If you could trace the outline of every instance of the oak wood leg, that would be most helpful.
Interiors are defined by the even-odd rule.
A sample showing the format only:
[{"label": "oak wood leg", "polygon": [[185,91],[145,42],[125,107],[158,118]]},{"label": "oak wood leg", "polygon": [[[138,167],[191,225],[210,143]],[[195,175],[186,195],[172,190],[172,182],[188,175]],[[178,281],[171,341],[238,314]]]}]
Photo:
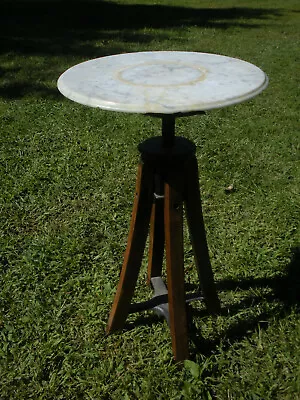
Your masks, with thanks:
[{"label": "oak wood leg", "polygon": [[127,318],[131,301],[133,296],[142,260],[147,237],[150,217],[153,193],[153,175],[150,167],[140,162],[138,169],[135,198],[133,208],[127,246],[124,256],[124,260],[116,293],[110,314],[106,331],[108,334],[123,327]]},{"label": "oak wood leg", "polygon": [[173,351],[175,360],[180,361],[187,359],[189,355],[188,346],[187,322],[185,296],[184,279],[184,266],[183,243],[183,223],[182,200],[182,195],[176,187],[174,180],[177,178],[173,174],[173,178],[165,184],[165,228],[166,250],[167,277],[170,324]]},{"label": "oak wood leg", "polygon": [[185,194],[185,204],[186,214],[195,260],[201,288],[204,296],[207,308],[212,313],[218,313],[220,310],[220,302],[217,293],[210,262],[206,236],[202,210],[199,184],[198,173],[198,169],[196,157],[193,156],[186,164],[185,183],[186,183]]},{"label": "oak wood leg", "polygon": [[163,260],[164,250],[164,198],[159,198],[154,200],[152,207],[150,226],[149,254],[148,263],[148,279],[147,281],[149,285],[152,277],[156,277],[161,276]]}]

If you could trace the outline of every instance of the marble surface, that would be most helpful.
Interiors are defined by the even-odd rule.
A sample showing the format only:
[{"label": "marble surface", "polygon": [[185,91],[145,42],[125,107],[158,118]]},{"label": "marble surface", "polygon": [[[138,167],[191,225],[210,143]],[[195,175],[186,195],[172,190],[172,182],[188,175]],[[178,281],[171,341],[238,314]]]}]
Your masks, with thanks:
[{"label": "marble surface", "polygon": [[58,88],[64,96],[74,101],[88,106],[117,111],[134,113],[169,114],[197,112],[223,107],[239,103],[254,97],[267,87],[268,79],[265,73],[254,65],[241,60],[220,55],[190,52],[167,52],[143,52],[122,54],[104,57],[84,62],[69,69],[61,75],[58,81]]}]

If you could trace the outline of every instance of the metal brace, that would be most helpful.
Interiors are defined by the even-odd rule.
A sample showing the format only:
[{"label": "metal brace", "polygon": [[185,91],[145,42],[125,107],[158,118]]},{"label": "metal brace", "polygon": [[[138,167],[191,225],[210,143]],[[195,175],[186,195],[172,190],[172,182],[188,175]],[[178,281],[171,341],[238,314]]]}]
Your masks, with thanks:
[{"label": "metal brace", "polygon": [[[170,327],[169,313],[168,296],[168,290],[163,280],[160,276],[151,278],[151,284],[154,290],[154,296],[149,300],[137,303],[131,304],[129,313],[133,313],[142,311],[151,310],[151,309],[159,316],[165,318]],[[204,300],[204,297],[198,293],[193,293],[186,296],[186,303],[189,303],[195,300],[200,300],[200,301]]]},{"label": "metal brace", "polygon": [[159,195],[161,194],[154,193],[154,197],[156,200],[160,199],[164,199],[165,196],[163,195]]}]

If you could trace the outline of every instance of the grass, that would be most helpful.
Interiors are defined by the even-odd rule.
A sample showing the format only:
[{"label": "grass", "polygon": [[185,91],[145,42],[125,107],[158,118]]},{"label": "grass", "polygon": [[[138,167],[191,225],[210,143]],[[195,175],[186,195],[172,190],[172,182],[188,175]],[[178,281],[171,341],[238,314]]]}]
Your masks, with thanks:
[{"label": "grass", "polygon": [[[300,351],[299,292],[300,283],[299,176],[299,105],[297,68],[299,61],[299,6],[296,0],[279,1],[195,0],[92,2],[69,2],[23,0],[3,3],[0,19],[1,52],[0,57],[0,166],[1,170],[0,215],[0,398],[5,399],[300,399]],[[208,315],[201,304],[193,303],[191,313],[191,359],[181,367],[173,364],[169,331],[165,323],[150,315],[130,315],[127,328],[122,333],[106,337],[104,332],[119,273],[126,244],[138,158],[137,146],[139,142],[160,132],[159,120],[144,116],[107,112],[84,107],[63,98],[56,89],[56,79],[66,68],[87,59],[110,54],[146,50],[182,50],[218,53],[247,60],[261,67],[269,75],[270,85],[266,91],[251,101],[198,116],[177,120],[177,133],[196,142],[205,220],[213,269],[222,305],[222,314],[215,318]],[[192,255],[186,236],[185,259],[187,283],[194,287],[196,281]],[[144,264],[135,299],[147,298]],[[231,184],[236,188],[230,194],[223,190]]]}]

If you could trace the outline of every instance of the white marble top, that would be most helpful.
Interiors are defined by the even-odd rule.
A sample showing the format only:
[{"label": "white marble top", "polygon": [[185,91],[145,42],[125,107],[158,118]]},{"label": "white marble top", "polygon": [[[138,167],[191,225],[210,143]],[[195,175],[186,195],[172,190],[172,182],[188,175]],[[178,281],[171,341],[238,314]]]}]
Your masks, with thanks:
[{"label": "white marble top", "polygon": [[268,79],[265,73],[253,64],[237,59],[215,54],[173,51],[155,51],[121,54],[99,58],[81,63],[69,69],[61,75],[58,81],[58,88],[63,95],[72,100],[85,105],[109,110],[134,113],[170,114],[203,111],[239,103],[255,96],[267,87]]}]

